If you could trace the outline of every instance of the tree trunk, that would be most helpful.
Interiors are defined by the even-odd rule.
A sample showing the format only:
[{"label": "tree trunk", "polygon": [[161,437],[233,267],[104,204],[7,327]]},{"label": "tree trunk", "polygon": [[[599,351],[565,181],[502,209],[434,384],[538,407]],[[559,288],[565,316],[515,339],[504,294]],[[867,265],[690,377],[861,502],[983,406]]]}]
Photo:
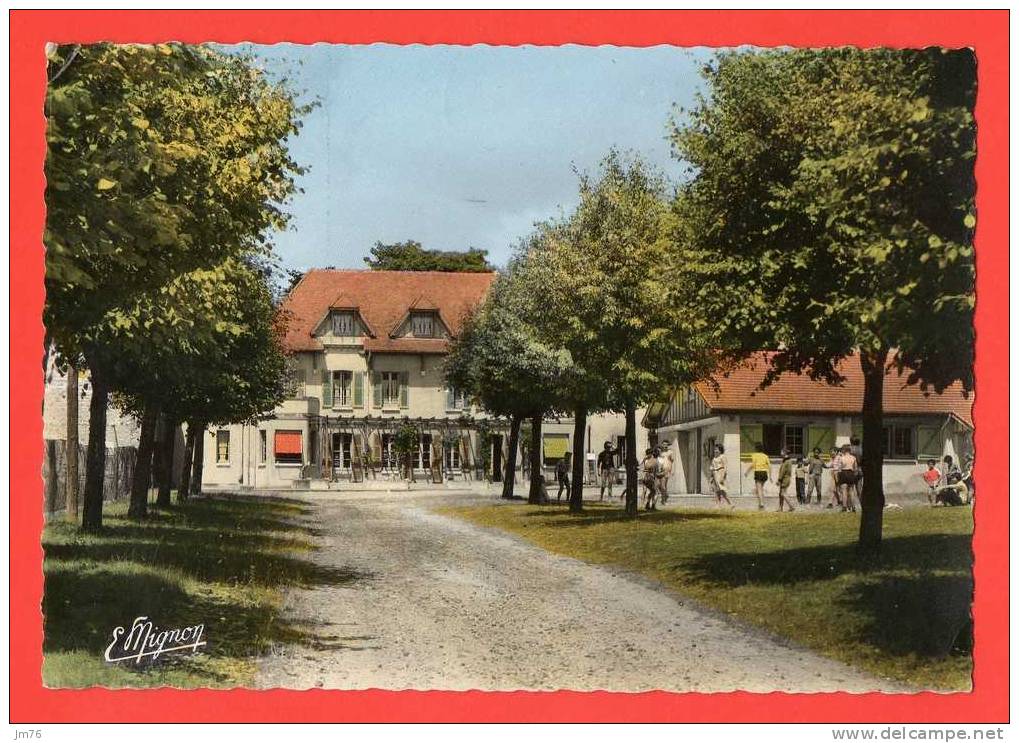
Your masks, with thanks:
[{"label": "tree trunk", "polygon": [[103,492],[106,456],[107,409],[109,390],[106,380],[92,363],[90,369],[92,389],[89,416],[89,434],[86,463],[86,476],[83,497],[83,508],[82,529],[86,531],[99,531],[102,526]]},{"label": "tree trunk", "polygon": [[625,410],[625,444],[626,448],[624,465],[626,473],[625,496],[625,514],[636,517],[638,513],[638,464],[636,456],[636,409],[632,403],[627,402]]},{"label": "tree trunk", "polygon": [[861,517],[858,544],[859,550],[867,552],[877,552],[881,546],[883,511],[885,503],[883,491],[883,390],[887,350],[883,349],[877,352],[861,353],[860,357],[864,380],[863,411],[863,455],[862,459],[863,487],[861,498]]},{"label": "tree trunk", "polygon": [[190,494],[197,495],[202,495],[202,487],[204,460],[205,434],[205,422],[196,423],[196,427],[192,469],[192,476],[190,486]]},{"label": "tree trunk", "polygon": [[541,438],[542,424],[542,414],[531,417],[531,435],[532,443],[530,449],[530,485],[528,499],[529,504],[541,504],[546,502],[547,498],[545,491],[542,463],[542,442]]},{"label": "tree trunk", "polygon": [[161,476],[159,482],[159,487],[156,500],[157,507],[165,508],[171,505],[172,472],[176,437],[176,425],[174,421],[165,415],[162,424],[163,429],[161,446],[158,454],[161,461],[160,468]]},{"label": "tree trunk", "polygon": [[569,511],[573,513],[580,513],[583,509],[583,483],[585,463],[585,439],[587,419],[587,408],[583,405],[578,405],[574,412],[574,425],[572,455],[572,475],[571,490],[569,498]]},{"label": "tree trunk", "polygon": [[179,504],[187,500],[192,476],[194,454],[196,439],[198,434],[195,422],[188,422],[186,435],[182,469],[178,485],[177,499]]},{"label": "tree trunk", "polygon": [[521,416],[514,415],[511,419],[508,445],[507,460],[504,464],[502,498],[512,498],[514,494],[515,476],[517,463],[519,443],[519,437],[521,422]]},{"label": "tree trunk", "polygon": [[66,392],[65,478],[65,498],[66,518],[76,524],[79,517],[79,486],[78,463],[79,433],[79,398],[78,371],[76,367],[72,365],[67,369]]},{"label": "tree trunk", "polygon": [[128,514],[129,518],[138,519],[144,518],[147,514],[148,495],[151,483],[155,433],[159,417],[159,409],[152,405],[146,405],[142,416],[136,462],[133,475]]}]

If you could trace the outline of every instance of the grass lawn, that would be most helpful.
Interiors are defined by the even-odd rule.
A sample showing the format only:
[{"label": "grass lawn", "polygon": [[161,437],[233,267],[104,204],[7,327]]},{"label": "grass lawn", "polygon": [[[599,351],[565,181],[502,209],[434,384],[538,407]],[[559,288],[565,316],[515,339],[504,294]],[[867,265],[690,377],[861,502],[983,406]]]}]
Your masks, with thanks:
[{"label": "grass lawn", "polygon": [[[300,522],[307,506],[293,499],[198,498],[184,505],[153,512],[142,522],[127,520],[125,502],[104,504],[104,531],[98,535],[82,535],[73,524],[55,521],[47,526],[43,536],[45,584],[43,606],[45,626],[43,680],[50,687],[120,686],[230,687],[252,683],[256,659],[281,644],[317,642],[314,628],[294,626],[283,621],[279,612],[284,587],[342,583],[358,578],[352,573],[324,568],[304,558],[315,547],[310,539],[316,532]],[[147,666],[130,663],[106,664],[102,657],[115,626],[127,626],[143,615],[164,630],[204,623],[206,645],[198,654],[172,653]]]},{"label": "grass lawn", "polygon": [[882,676],[926,689],[963,690],[971,689],[970,620],[972,511],[968,508],[915,508],[886,512],[882,555],[872,562],[861,562],[854,550],[859,518],[843,513],[764,514],[691,508],[626,518],[618,506],[585,504],[586,513],[573,516],[560,507],[496,504],[491,506],[446,508],[442,511],[482,525],[510,531],[552,552],[595,563],[616,565],[640,573],[718,610],[788,638],[815,651]]}]

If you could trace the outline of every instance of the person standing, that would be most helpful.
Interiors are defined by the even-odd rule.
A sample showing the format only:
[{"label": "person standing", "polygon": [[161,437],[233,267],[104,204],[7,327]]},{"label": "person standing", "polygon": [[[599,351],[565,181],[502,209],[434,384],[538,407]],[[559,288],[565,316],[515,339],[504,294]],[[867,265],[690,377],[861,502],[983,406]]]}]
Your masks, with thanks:
[{"label": "person standing", "polygon": [[863,452],[860,438],[853,435],[850,439],[850,452],[856,460],[855,479],[853,487],[853,492],[855,495],[856,502],[861,502],[863,473],[862,466]]},{"label": "person standing", "polygon": [[656,510],[656,502],[658,491],[658,484],[661,468],[660,450],[657,448],[647,450],[646,456],[642,462],[642,481],[645,489],[644,496],[644,508],[648,511],[652,511]]},{"label": "person standing", "polygon": [[674,460],[670,440],[664,440],[659,445],[659,472],[656,482],[661,503],[665,505],[668,499],[668,482],[672,473]]},{"label": "person standing", "polygon": [[796,496],[798,504],[803,505],[807,502],[805,497],[806,483],[806,465],[803,456],[797,458],[795,466],[795,474]]},{"label": "person standing", "polygon": [[850,445],[846,444],[842,447],[841,458],[841,467],[839,471],[838,481],[841,488],[843,501],[842,510],[856,512],[856,506],[853,497],[857,479],[857,472],[859,468],[859,461],[852,453]]},{"label": "person standing", "polygon": [[816,501],[819,506],[822,499],[822,477],[825,466],[821,456],[821,448],[815,447],[807,461],[806,503],[810,502],[812,494],[816,491]]},{"label": "person standing", "polygon": [[755,451],[750,454],[750,463],[744,473],[744,476],[748,476],[753,472],[755,494],[758,501],[758,510],[764,510],[764,484],[771,480],[771,464],[770,459],[764,451],[763,445],[759,443],[755,445]]},{"label": "person standing", "polygon": [[842,452],[837,448],[832,448],[830,460],[826,467],[831,470],[833,482],[833,488],[831,498],[826,508],[831,509],[836,505],[842,507],[843,503],[840,491],[839,475],[842,468]]},{"label": "person standing", "polygon": [[557,503],[560,502],[564,489],[567,495],[567,500],[569,500],[571,489],[569,476],[570,468],[570,462],[571,452],[566,452],[558,461],[555,468],[558,485],[557,499]]},{"label": "person standing", "polygon": [[942,474],[937,467],[934,459],[929,459],[927,463],[927,469],[921,475],[928,488],[927,496],[930,506],[935,504],[939,485],[942,479]]},{"label": "person standing", "polygon": [[714,492],[718,505],[721,505],[723,500],[729,505],[730,509],[735,509],[734,505],[728,497],[727,492],[726,478],[727,474],[727,466],[724,454],[724,447],[720,444],[716,444],[714,448],[714,457],[711,461],[709,467],[711,473]]},{"label": "person standing", "polygon": [[793,478],[793,463],[788,449],[782,449],[781,454],[781,462],[779,468],[777,482],[779,489],[779,504],[778,511],[782,512],[784,504],[788,504],[789,511],[791,512],[795,510],[787,494]]},{"label": "person standing", "polygon": [[600,492],[599,501],[603,500],[607,487],[610,500],[613,493],[613,482],[615,474],[615,455],[611,442],[606,441],[604,445],[603,451],[599,453],[597,460],[597,465],[600,487]]}]

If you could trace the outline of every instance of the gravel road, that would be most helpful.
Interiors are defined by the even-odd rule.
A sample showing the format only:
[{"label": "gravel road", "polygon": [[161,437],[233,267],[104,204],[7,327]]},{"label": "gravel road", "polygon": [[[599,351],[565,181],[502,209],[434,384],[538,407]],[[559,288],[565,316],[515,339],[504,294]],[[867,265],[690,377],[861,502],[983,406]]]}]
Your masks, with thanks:
[{"label": "gravel road", "polygon": [[555,689],[635,691],[658,689],[681,691],[902,691],[896,686],[794,646],[669,593],[636,576],[558,556],[507,535],[436,514],[431,510],[445,504],[498,501],[491,496],[411,492],[403,493],[318,493],[299,496],[313,504],[312,524],[321,531],[321,550],[307,557],[327,567],[352,569],[364,577],[341,585],[290,590],[286,599],[285,619],[317,639],[283,647],[261,660],[258,686],[266,688],[551,690]]}]

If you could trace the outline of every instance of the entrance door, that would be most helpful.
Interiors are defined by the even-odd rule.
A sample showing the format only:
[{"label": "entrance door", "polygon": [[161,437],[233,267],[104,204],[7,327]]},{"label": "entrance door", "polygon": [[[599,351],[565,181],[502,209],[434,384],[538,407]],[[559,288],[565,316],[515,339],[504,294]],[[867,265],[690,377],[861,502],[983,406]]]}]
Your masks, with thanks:
[{"label": "entrance door", "polygon": [[332,466],[334,479],[341,475],[345,476],[350,474],[352,462],[352,433],[333,432],[332,437]]},{"label": "entrance door", "polygon": [[502,435],[493,435],[491,438],[492,454],[492,480],[495,482],[501,482],[503,477],[502,471],[503,467],[503,439]]}]

